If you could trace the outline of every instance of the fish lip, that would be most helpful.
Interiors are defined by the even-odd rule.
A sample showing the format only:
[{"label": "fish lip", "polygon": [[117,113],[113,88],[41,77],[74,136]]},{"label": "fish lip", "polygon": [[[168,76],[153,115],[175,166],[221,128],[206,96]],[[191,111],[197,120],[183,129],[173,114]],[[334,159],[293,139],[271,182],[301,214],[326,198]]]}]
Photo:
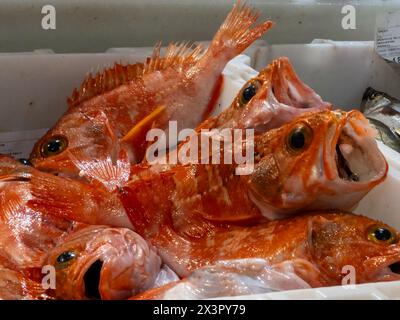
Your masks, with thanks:
[{"label": "fish lip", "polygon": [[[69,161],[63,159],[57,158],[61,155],[57,155],[46,159],[44,158],[35,159],[30,158],[31,163],[33,168],[49,174],[50,174],[67,178],[76,179],[83,179],[79,175],[79,170],[77,170],[75,166],[71,166]],[[63,169],[60,171],[60,167]]]},{"label": "fish lip", "polygon": [[[270,129],[276,128],[289,122],[299,116],[309,113],[332,109],[332,104],[323,100],[315,91],[300,79],[294,70],[287,57],[282,57],[273,61],[272,70],[257,93],[252,99],[250,103],[255,106],[249,109],[249,113],[245,115],[245,128],[252,128],[258,133],[262,133]],[[288,87],[299,87],[308,94],[310,99],[305,103],[300,104],[296,101],[286,102],[276,96],[275,86],[281,86],[276,83],[275,74],[284,74],[289,77],[284,79]],[[254,123],[254,110],[257,110],[257,116],[258,120]],[[266,71],[264,69],[259,75]]]},{"label": "fish lip", "polygon": [[[364,264],[365,268],[370,275],[368,281],[391,281],[400,280],[400,252],[392,254],[368,259]],[[399,267],[399,272],[393,270],[393,269],[397,270]]]},{"label": "fish lip", "polygon": [[[287,87],[288,93],[288,97],[291,102],[290,105],[293,108],[303,110],[303,112],[311,112],[325,110],[331,110],[332,104],[323,100],[312,88],[300,79],[293,66],[290,62],[289,58],[285,57],[281,57],[274,61],[275,65],[272,72],[271,77],[271,82],[274,83],[275,74],[273,73],[279,74],[278,78],[285,82]],[[309,98],[299,104],[295,97],[289,92],[298,92],[298,95],[305,97]]]},{"label": "fish lip", "polygon": [[[325,157],[330,174],[326,174],[330,180],[334,180],[342,186],[345,185],[361,190],[367,187],[372,187],[383,181],[387,175],[388,167],[386,160],[378,148],[374,137],[366,135],[364,139],[370,139],[369,144],[373,143],[373,148],[368,148],[362,145],[352,137],[351,137],[345,132],[351,125],[351,118],[355,119],[361,115],[364,118],[359,111],[354,110],[346,113],[339,111],[333,111],[336,113],[338,120],[336,123],[336,133],[331,140],[327,139],[327,144],[325,147]],[[351,173],[356,174],[359,179],[351,179],[351,175],[345,176],[341,176],[340,170],[347,170],[343,167],[339,167],[342,165],[338,162],[338,158],[342,157],[346,161],[347,169],[349,169],[350,160],[345,157],[339,147],[346,144],[339,141],[346,136],[350,138],[352,147],[356,146],[362,151],[364,159],[368,159],[370,163],[369,167],[369,171],[374,172],[374,176],[366,177],[361,173],[351,171]],[[359,133],[354,135],[361,139]],[[374,167],[372,171],[370,167]],[[367,131],[370,128],[366,127]]]}]

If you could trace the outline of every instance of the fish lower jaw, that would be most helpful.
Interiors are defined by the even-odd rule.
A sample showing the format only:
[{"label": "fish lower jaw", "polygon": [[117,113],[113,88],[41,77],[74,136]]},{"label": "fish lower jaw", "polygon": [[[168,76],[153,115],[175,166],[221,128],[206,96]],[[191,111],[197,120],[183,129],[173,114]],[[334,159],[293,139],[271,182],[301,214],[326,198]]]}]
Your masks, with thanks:
[{"label": "fish lower jaw", "polygon": [[260,212],[262,216],[266,217],[270,220],[275,220],[285,218],[285,214],[286,215],[292,212],[288,210],[285,210],[287,211],[275,207],[264,202],[251,192],[249,192],[249,197],[252,202],[253,202]]},{"label": "fish lower jaw", "polygon": [[400,256],[396,256],[395,258],[391,258],[386,262],[379,266],[377,271],[373,272],[370,280],[379,282],[384,281],[400,281]]},{"label": "fish lower jaw", "polygon": [[362,188],[372,187],[380,182],[385,178],[387,171],[387,164],[385,159],[378,148],[375,139],[369,136],[359,136],[354,129],[354,124],[346,123],[342,129],[328,160],[335,173],[336,178],[344,184],[348,184],[355,187]]},{"label": "fish lower jaw", "polygon": [[373,280],[377,282],[390,281],[400,281],[400,273],[393,272],[389,266],[380,270],[373,278]]}]

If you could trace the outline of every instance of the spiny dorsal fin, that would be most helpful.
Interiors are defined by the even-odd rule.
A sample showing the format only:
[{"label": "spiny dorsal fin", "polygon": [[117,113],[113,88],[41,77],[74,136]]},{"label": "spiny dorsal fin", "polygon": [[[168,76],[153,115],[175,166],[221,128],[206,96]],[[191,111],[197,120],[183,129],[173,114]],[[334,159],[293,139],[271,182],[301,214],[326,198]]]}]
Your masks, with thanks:
[{"label": "spiny dorsal fin", "polygon": [[112,90],[120,85],[141,77],[146,74],[159,70],[163,70],[169,67],[176,67],[180,70],[185,66],[196,63],[202,55],[203,51],[202,46],[195,46],[191,43],[171,43],[166,49],[165,54],[161,57],[161,42],[154,47],[152,56],[146,59],[145,64],[139,63],[126,65],[116,64],[112,67],[105,70],[94,75],[89,74],[78,89],[75,89],[68,101],[69,108],[75,106],[96,96]]},{"label": "spiny dorsal fin", "polygon": [[165,55],[161,56],[161,43],[159,43],[154,47],[152,56],[148,58],[145,64],[144,71],[144,75],[158,70],[163,70],[169,67],[176,67],[179,71],[186,66],[195,63],[200,59],[204,52],[203,47],[200,45],[195,46],[193,43],[187,42],[183,42],[181,43],[173,43],[169,44],[165,51]]},{"label": "spiny dorsal fin", "polygon": [[144,65],[140,62],[135,64],[130,64],[126,65],[116,64],[112,67],[98,73],[93,76],[89,74],[78,89],[74,90],[70,98],[68,98],[68,103],[69,107],[75,106],[96,96],[111,90],[123,84],[142,76],[143,75]]}]

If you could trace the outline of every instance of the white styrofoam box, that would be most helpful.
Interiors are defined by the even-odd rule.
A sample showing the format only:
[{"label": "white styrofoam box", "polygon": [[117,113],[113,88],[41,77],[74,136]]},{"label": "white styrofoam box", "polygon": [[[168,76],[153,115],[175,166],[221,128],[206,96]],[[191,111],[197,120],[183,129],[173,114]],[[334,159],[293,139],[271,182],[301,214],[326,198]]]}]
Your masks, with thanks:
[{"label": "white styrofoam box", "polygon": [[[236,0],[112,0],[26,0],[22,1],[2,0],[0,10],[0,52],[30,51],[40,48],[51,48],[56,52],[104,52],[107,48],[119,46],[132,47],[151,46],[161,39],[165,42],[197,39],[198,40],[210,40]],[[277,23],[263,38],[272,44],[291,43],[307,43],[318,37],[340,40],[374,40],[376,14],[400,9],[399,0],[252,0],[248,2],[259,9],[263,18],[269,18]],[[44,16],[41,12],[43,5],[54,5],[56,12],[56,30],[43,30],[40,22]],[[341,9],[348,4],[355,6],[356,14],[356,29],[344,29],[341,23],[344,16]]]},{"label": "white styrofoam box", "polygon": [[387,177],[385,181],[376,187],[365,196],[354,211],[356,213],[363,214],[375,219],[380,220],[394,227],[398,230],[400,230],[400,201],[399,197],[400,183],[400,154],[382,143],[378,142],[379,147],[385,156],[389,165],[389,169]]},{"label": "white styrofoam box", "polygon": [[273,292],[262,294],[228,297],[223,299],[242,300],[328,300],[382,300],[389,299],[400,300],[400,281],[394,281],[392,282],[384,282],[363,284],[352,286],[351,285],[343,286],[326,287],[311,289],[303,289],[278,292]]}]

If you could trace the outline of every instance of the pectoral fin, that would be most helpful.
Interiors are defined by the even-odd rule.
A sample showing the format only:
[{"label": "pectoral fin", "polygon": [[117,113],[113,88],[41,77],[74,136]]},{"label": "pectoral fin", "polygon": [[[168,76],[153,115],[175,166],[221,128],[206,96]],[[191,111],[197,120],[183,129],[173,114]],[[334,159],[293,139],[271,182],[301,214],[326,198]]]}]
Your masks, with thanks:
[{"label": "pectoral fin", "polygon": [[141,136],[147,132],[151,127],[155,120],[159,118],[163,113],[166,109],[165,106],[159,106],[148,115],[137,123],[121,140],[121,142],[130,142],[134,141],[138,138],[137,137]]}]

